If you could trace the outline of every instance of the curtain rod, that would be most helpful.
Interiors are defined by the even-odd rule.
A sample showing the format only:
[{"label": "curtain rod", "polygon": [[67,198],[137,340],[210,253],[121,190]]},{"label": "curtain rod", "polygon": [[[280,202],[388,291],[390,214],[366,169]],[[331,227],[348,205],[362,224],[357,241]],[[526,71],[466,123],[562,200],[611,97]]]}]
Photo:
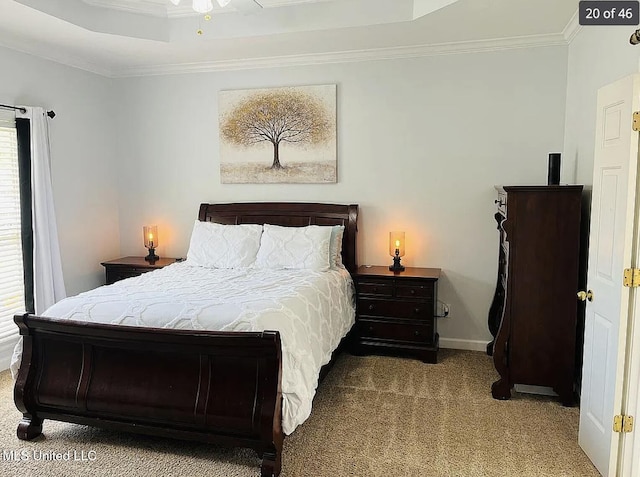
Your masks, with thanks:
[{"label": "curtain rod", "polygon": [[[26,108],[13,106],[8,105],[0,104],[0,108],[4,109],[8,109],[16,111],[20,111],[23,114],[27,112]],[[52,119],[56,116],[56,113],[52,110],[46,112],[47,116]]]}]

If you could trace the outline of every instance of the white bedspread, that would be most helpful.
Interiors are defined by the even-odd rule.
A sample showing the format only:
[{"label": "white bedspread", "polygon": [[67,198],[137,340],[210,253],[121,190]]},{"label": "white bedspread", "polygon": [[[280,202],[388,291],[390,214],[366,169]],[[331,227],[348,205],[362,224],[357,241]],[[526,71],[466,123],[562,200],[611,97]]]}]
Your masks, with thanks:
[{"label": "white bedspread", "polygon": [[[47,310],[43,316],[90,322],[177,329],[247,331],[277,330],[281,333],[283,366],[282,379],[283,405],[283,431],[288,434],[309,417],[321,367],[329,361],[332,352],[353,325],[355,318],[352,281],[348,271],[341,269],[319,272],[300,270],[211,269],[193,266],[183,262],[64,299]],[[21,353],[21,341],[14,354],[11,371],[18,370]]]}]

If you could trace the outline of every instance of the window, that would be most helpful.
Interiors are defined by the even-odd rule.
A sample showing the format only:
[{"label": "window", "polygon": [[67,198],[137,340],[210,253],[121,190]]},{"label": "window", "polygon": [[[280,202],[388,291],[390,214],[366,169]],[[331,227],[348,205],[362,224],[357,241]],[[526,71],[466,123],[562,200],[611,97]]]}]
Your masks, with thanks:
[{"label": "window", "polygon": [[25,309],[25,300],[21,232],[21,220],[17,136],[13,114],[9,115],[0,111],[0,350],[14,345],[18,330],[13,320],[14,314],[23,313]]}]

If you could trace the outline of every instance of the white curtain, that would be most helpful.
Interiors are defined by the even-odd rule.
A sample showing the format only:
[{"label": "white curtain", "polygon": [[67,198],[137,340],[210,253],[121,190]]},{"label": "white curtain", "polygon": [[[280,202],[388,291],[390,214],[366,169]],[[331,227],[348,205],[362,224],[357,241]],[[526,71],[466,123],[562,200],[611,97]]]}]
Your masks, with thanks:
[{"label": "white curtain", "polygon": [[17,112],[15,117],[30,119],[31,141],[31,168],[34,250],[34,296],[35,312],[39,315],[52,305],[66,296],[63,278],[56,221],[53,199],[48,119],[45,109],[38,107],[25,107],[26,113]]}]

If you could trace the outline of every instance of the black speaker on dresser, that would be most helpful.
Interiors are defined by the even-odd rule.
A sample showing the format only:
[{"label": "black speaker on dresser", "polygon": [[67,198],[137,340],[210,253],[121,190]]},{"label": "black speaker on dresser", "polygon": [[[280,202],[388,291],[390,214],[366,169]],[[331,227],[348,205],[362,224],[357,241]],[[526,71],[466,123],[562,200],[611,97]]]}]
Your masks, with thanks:
[{"label": "black speaker on dresser", "polygon": [[548,185],[559,185],[560,181],[561,155],[560,153],[549,153],[548,172]]}]

